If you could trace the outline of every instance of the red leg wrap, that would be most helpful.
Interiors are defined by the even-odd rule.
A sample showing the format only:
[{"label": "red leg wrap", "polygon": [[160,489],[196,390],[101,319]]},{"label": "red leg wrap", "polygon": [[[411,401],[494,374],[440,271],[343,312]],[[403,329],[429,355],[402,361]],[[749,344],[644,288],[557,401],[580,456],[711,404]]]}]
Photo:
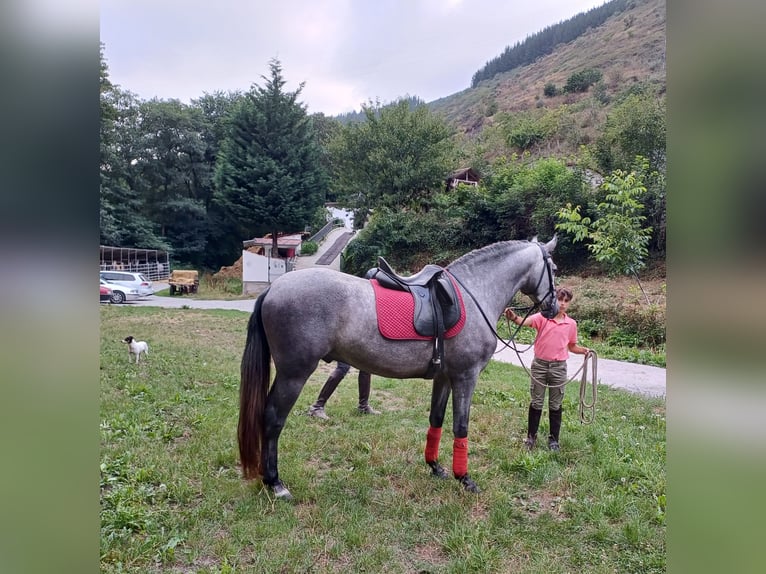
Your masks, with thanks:
[{"label": "red leg wrap", "polygon": [[429,427],[427,434],[427,438],[425,452],[425,460],[427,464],[435,461],[438,459],[441,435],[442,435],[442,428]]},{"label": "red leg wrap", "polygon": [[467,438],[454,438],[453,445],[453,473],[456,478],[459,478],[467,474],[468,464],[468,439]]}]

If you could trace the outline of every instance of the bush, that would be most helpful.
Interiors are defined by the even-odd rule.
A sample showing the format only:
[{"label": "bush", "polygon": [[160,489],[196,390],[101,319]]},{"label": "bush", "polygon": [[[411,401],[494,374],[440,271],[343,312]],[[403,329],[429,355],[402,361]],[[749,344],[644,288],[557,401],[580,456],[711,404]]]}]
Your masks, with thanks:
[{"label": "bush", "polygon": [[602,74],[599,70],[593,69],[586,69],[574,73],[567,79],[567,83],[564,87],[564,92],[569,93],[586,92],[589,87],[602,79]]},{"label": "bush", "polygon": [[528,150],[538,143],[545,139],[549,134],[549,127],[539,118],[526,115],[515,118],[509,123],[508,142],[510,146],[515,147],[522,151]]},{"label": "bush", "polygon": [[658,305],[627,304],[606,299],[585,300],[580,297],[573,306],[570,314],[577,319],[579,332],[592,338],[604,341],[611,345],[639,348],[656,348],[666,344],[665,309]]},{"label": "bush", "polygon": [[666,318],[664,309],[657,305],[637,305],[623,308],[620,327],[622,332],[631,336],[635,336],[638,342],[637,346],[642,346],[655,347],[664,344],[666,340],[666,331],[665,326]]},{"label": "bush", "polygon": [[204,294],[205,298],[214,298],[224,295],[242,295],[242,279],[238,276],[233,277],[220,274],[203,273],[200,278],[198,291]]},{"label": "bush", "polygon": [[301,255],[312,255],[316,253],[318,249],[318,244],[313,241],[304,241],[301,245]]},{"label": "bush", "polygon": [[586,319],[582,319],[578,321],[578,332],[591,337],[599,336],[599,334],[604,332],[605,328],[605,323],[601,320],[595,320],[591,318]]},{"label": "bush", "polygon": [[555,84],[551,82],[545,84],[543,92],[544,96],[549,97],[554,97],[558,95],[559,91]]}]

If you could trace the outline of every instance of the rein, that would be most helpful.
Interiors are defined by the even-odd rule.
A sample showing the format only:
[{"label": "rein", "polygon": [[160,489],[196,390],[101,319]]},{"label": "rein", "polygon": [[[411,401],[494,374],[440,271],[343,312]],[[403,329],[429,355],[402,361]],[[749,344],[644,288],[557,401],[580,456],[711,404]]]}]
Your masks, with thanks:
[{"label": "rein", "polygon": [[[555,300],[555,291],[551,265],[550,256],[542,245],[538,244],[542,254],[545,268],[541,273],[534,291],[538,289],[547,271],[549,283],[549,290],[548,295],[529,309],[525,318],[534,312],[542,303],[548,299]],[[466,293],[468,294],[475,304],[490,330],[498,340],[502,342],[505,347],[512,349],[517,352],[514,346],[510,345],[509,342],[513,342],[515,336],[515,332],[511,337],[508,343],[499,335],[491,322],[487,317],[478,301],[471,292],[454,273],[451,269],[449,272]]]}]

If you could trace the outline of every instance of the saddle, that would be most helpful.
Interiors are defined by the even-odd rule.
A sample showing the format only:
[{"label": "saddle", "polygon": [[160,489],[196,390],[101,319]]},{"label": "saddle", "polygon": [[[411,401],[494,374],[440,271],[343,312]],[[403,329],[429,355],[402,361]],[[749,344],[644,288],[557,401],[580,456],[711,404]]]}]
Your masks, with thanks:
[{"label": "saddle", "polygon": [[376,280],[381,287],[398,291],[410,292],[414,303],[413,326],[418,335],[434,339],[434,353],[426,377],[431,378],[436,371],[441,369],[443,365],[445,332],[456,325],[461,319],[461,301],[452,278],[444,268],[430,264],[425,266],[420,272],[408,277],[397,275],[383,257],[378,257],[378,268],[372,268],[366,273],[365,278]]}]

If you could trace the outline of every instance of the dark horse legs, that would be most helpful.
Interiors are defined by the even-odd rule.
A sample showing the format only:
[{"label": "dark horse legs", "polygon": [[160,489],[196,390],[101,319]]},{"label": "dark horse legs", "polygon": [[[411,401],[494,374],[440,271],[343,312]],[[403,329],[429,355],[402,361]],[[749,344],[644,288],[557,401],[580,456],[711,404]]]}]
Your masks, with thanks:
[{"label": "dark horse legs", "polygon": [[430,426],[427,435],[425,454],[426,463],[430,466],[434,475],[440,478],[447,478],[448,474],[438,461],[440,443],[447,402],[450,395],[450,387],[449,382],[444,379],[437,376],[433,381],[432,393],[429,420]]},{"label": "dark horse legs", "polygon": [[306,379],[294,378],[289,379],[277,372],[273,385],[267,397],[264,415],[264,421],[263,480],[264,484],[272,488],[277,497],[291,500],[292,496],[278,477],[278,441],[288,416],[299,396]]},{"label": "dark horse legs", "polygon": [[[440,478],[447,478],[448,474],[438,461],[439,448],[446,407],[451,391],[451,384],[446,378],[438,376],[434,379],[433,386],[429,422],[430,426],[428,431],[425,452],[426,463],[430,466],[434,475]],[[466,489],[478,493],[479,489],[467,473],[467,445],[468,415],[472,391],[466,395],[453,396],[453,474],[463,485]]]}]

